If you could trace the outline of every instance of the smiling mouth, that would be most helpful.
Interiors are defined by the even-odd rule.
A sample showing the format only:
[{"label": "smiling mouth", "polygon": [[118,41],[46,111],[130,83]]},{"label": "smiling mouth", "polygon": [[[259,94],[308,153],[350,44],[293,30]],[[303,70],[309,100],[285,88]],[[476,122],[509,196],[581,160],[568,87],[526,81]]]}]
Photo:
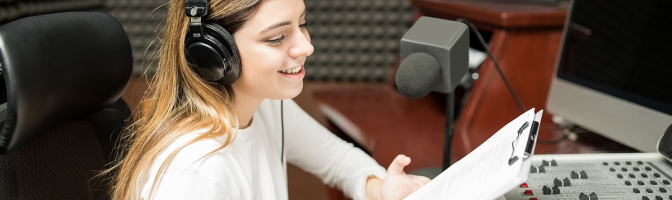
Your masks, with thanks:
[{"label": "smiling mouth", "polygon": [[299,74],[297,73],[301,72],[301,68],[303,67],[300,66],[299,66],[292,68],[283,70],[279,70],[278,72],[286,74]]}]

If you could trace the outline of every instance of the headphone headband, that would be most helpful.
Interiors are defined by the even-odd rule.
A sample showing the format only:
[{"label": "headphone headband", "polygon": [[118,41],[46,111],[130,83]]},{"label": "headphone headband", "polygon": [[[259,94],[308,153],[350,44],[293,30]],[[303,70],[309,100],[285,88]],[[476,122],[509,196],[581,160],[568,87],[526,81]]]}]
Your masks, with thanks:
[{"label": "headphone headband", "polygon": [[207,15],[208,9],[208,4],[207,0],[187,0],[184,4],[185,10],[185,14],[190,17],[203,17]]}]

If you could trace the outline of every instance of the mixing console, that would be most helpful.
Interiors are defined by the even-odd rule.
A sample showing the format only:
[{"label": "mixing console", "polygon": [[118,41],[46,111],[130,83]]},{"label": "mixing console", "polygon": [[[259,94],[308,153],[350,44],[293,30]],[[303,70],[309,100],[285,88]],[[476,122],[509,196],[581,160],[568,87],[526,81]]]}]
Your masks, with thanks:
[{"label": "mixing console", "polygon": [[532,164],[527,182],[510,191],[501,199],[512,200],[646,200],[672,200],[672,164],[659,153],[633,153],[631,154],[588,154],[566,155],[533,155]]}]

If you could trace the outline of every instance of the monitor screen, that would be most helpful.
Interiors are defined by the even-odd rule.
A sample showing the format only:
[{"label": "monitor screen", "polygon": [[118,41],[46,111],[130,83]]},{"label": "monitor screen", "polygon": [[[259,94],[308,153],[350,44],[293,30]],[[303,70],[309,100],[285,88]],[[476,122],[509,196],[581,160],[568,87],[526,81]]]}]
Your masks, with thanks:
[{"label": "monitor screen", "polygon": [[569,34],[566,38],[557,74],[558,77],[605,93],[623,99],[672,115],[672,45],[672,12],[672,0],[648,0],[644,1],[630,0],[611,1],[579,0],[574,5],[569,28]]},{"label": "monitor screen", "polygon": [[[556,68],[556,76],[553,81],[548,104],[549,111],[586,128],[642,151],[654,151],[657,139],[672,122],[672,46],[672,39],[669,35],[672,31],[672,0],[621,0],[617,1],[605,0],[574,0],[571,6]],[[651,128],[636,128],[642,126],[656,126]]]}]

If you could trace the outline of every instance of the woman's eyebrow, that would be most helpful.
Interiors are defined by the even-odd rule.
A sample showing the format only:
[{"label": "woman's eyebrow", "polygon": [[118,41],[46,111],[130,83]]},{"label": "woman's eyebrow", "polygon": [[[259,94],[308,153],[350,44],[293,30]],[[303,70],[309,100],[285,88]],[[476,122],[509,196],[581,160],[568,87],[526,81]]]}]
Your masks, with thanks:
[{"label": "woman's eyebrow", "polygon": [[270,26],[261,31],[261,33],[263,33],[279,27],[287,25],[289,25],[292,23],[289,21],[284,21],[286,22],[281,22]]},{"label": "woman's eyebrow", "polygon": [[303,17],[305,15],[307,10],[305,8],[304,11],[302,13],[299,18]]},{"label": "woman's eyebrow", "polygon": [[[262,30],[260,34],[271,30],[273,29],[287,25],[289,25],[292,23],[289,21],[284,21],[286,22],[281,22],[270,26]],[[299,18],[303,17],[306,13],[306,12],[305,8],[304,10]]]}]

